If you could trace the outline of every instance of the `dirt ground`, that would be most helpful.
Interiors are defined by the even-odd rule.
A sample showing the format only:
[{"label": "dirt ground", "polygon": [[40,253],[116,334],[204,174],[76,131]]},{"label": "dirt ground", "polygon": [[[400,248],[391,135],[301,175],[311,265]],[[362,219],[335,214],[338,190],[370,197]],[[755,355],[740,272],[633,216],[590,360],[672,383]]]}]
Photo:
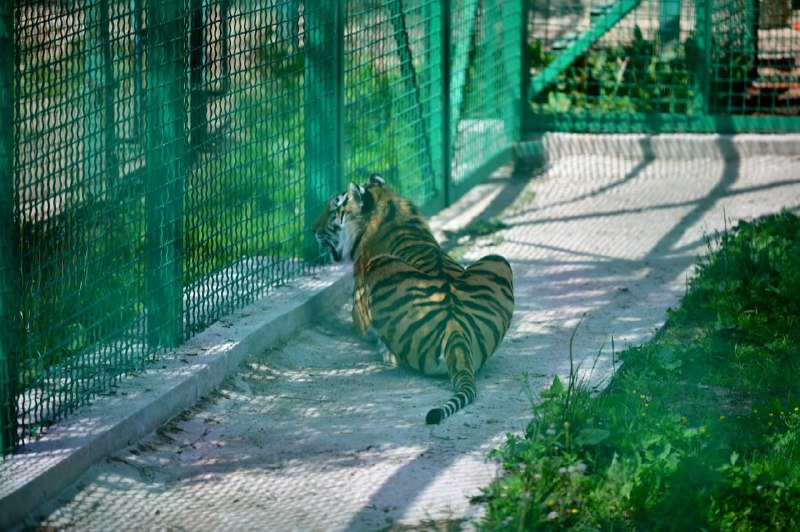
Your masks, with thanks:
[{"label": "dirt ground", "polygon": [[508,432],[521,432],[530,418],[531,399],[557,375],[565,377],[569,368],[569,340],[580,320],[572,351],[584,374],[596,362],[592,377],[600,386],[617,367],[612,350],[647,340],[684,293],[691,268],[706,246],[705,236],[741,220],[800,205],[800,157],[772,155],[741,158],[621,158],[602,154],[614,151],[599,147],[590,154],[566,149],[543,170],[514,176],[501,173],[473,193],[488,224],[453,230],[457,212],[449,211],[435,219],[436,228],[449,229],[454,252],[468,262],[492,252],[507,256],[515,273],[516,312],[505,341],[478,377],[477,402],[436,427],[424,425],[426,410],[450,397],[450,383],[382,364],[372,344],[355,336],[347,302],[273,350],[252,353],[218,390],[156,432],[96,464],[52,502],[39,508],[24,525],[29,528],[205,530],[365,530],[469,527],[482,511],[476,497],[500,472],[488,452],[502,444]]}]

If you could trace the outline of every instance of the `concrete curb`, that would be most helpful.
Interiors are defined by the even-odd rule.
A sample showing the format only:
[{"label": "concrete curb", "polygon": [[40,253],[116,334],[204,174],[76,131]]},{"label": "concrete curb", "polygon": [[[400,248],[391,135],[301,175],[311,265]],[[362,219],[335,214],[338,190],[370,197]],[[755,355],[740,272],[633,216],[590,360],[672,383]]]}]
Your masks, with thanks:
[{"label": "concrete curb", "polygon": [[10,456],[0,463],[0,529],[6,530],[23,520],[33,509],[50,499],[74,481],[95,462],[147,435],[218,387],[249,353],[262,352],[278,344],[299,328],[312,321],[319,313],[343,300],[350,290],[351,278],[346,265],[324,268],[312,276],[299,279],[273,291],[266,297],[217,322],[157,363],[162,368],[146,373],[147,387],[143,392],[142,378],[124,379],[113,394],[99,397],[68,419],[53,426],[39,439],[26,445],[19,453]]},{"label": "concrete curb", "polygon": [[547,133],[530,138],[519,145],[517,151],[520,156],[527,158],[546,157],[546,160],[555,160],[569,156],[585,156],[590,155],[622,157],[632,159],[687,159],[724,160],[762,156],[800,156],[800,135],[786,134],[765,135],[759,134],[720,135],[714,134],[665,134],[657,135],[635,134],[593,134]]}]

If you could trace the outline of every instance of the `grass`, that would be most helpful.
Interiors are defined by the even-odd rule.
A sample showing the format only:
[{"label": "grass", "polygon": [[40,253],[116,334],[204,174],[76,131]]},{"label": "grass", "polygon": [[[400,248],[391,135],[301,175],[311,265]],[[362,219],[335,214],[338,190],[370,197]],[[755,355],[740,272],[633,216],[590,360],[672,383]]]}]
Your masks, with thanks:
[{"label": "grass", "polygon": [[787,211],[752,223],[741,222],[729,232],[708,239],[709,254],[700,263],[679,308],[669,311],[666,323],[651,343],[619,353],[624,364],[599,396],[572,374],[566,384],[556,378],[533,407],[533,418],[523,435],[509,435],[506,444],[494,453],[505,469],[505,476],[484,490],[487,514],[481,526],[486,529],[551,529],[569,527],[588,529],[721,529],[728,530],[797,529],[800,525],[800,412],[798,373],[800,366],[800,302],[800,219]]}]

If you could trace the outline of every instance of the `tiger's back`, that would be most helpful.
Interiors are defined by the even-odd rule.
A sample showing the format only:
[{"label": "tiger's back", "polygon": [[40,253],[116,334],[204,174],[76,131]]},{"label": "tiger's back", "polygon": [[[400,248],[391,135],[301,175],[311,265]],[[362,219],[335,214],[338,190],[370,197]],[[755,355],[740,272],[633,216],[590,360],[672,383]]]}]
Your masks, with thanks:
[{"label": "tiger's back", "polygon": [[472,401],[476,394],[474,374],[494,352],[508,329],[513,311],[513,285],[511,267],[500,255],[490,255],[465,268],[448,256],[437,243],[423,217],[413,204],[398,195],[376,175],[362,186],[351,184],[348,192],[333,199],[314,227],[320,241],[332,248],[334,257],[349,258],[354,261],[354,321],[362,334],[372,328],[391,353],[399,360],[427,375],[448,374],[455,389],[453,397],[441,407],[432,409],[426,419],[428,423],[437,423]]}]

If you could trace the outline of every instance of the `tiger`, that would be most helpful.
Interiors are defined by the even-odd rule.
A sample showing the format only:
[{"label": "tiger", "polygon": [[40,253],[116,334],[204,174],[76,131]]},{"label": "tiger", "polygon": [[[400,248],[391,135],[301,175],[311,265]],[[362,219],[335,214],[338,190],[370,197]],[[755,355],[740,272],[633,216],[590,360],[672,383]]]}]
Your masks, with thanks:
[{"label": "tiger", "polygon": [[427,411],[426,424],[437,424],[474,401],[476,394],[475,372],[483,366],[499,345],[509,327],[514,309],[512,270],[507,260],[499,255],[487,255],[466,268],[454,260],[441,248],[420,211],[412,202],[396,193],[379,174],[372,174],[365,184],[349,183],[347,190],[330,199],[312,226],[316,238],[336,262],[352,262],[354,282],[353,303],[353,319],[360,334],[376,334],[386,361],[404,364],[426,375],[448,375],[455,392],[447,402]]}]

